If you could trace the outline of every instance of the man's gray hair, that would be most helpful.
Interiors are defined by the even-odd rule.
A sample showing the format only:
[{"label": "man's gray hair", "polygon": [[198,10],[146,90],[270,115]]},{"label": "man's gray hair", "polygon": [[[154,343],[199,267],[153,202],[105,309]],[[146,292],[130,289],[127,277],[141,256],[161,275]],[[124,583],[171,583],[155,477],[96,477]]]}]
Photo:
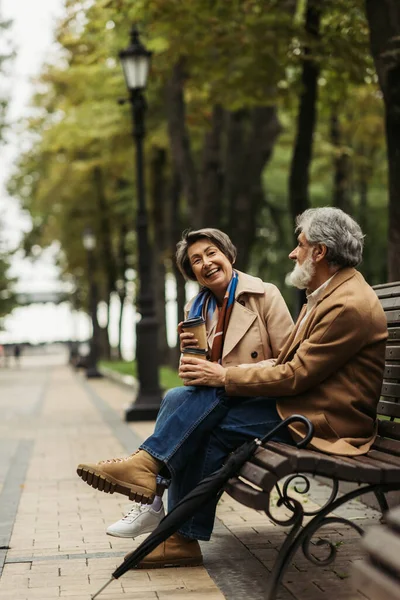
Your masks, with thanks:
[{"label": "man's gray hair", "polygon": [[360,227],[354,219],[340,209],[332,207],[322,207],[306,210],[296,218],[296,233],[303,232],[307,240],[311,244],[324,244],[327,249],[326,257],[329,265],[343,267],[355,267],[361,262],[364,242],[364,236]]},{"label": "man's gray hair", "polygon": [[188,255],[188,250],[190,246],[201,239],[209,239],[228,259],[232,264],[235,262],[237,254],[236,248],[233,244],[228,235],[218,229],[212,228],[204,228],[199,230],[193,231],[189,229],[184,231],[182,235],[182,240],[177,244],[176,259],[177,266],[184,277],[191,280],[196,281]]}]

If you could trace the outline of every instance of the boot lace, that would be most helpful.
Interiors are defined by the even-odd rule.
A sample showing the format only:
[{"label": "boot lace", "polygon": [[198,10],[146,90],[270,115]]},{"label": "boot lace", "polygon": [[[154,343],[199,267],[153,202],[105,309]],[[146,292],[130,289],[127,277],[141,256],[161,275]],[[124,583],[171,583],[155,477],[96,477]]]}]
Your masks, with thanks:
[{"label": "boot lace", "polygon": [[134,455],[138,453],[138,450],[132,454],[127,457],[123,458],[116,458],[104,460],[99,462],[98,464],[102,464],[119,463],[127,461],[131,459]]}]

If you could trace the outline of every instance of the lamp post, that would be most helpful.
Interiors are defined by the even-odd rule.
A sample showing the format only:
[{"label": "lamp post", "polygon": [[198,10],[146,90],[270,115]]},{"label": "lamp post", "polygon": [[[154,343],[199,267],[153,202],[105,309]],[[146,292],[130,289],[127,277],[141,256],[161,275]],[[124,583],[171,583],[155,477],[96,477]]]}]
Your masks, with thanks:
[{"label": "lamp post", "polygon": [[97,284],[95,278],[95,261],[94,250],[96,246],[96,240],[95,236],[90,228],[86,228],[83,233],[82,238],[83,245],[86,251],[87,257],[87,265],[89,289],[89,306],[92,325],[92,336],[90,342],[90,349],[86,371],[87,378],[100,378],[102,376],[97,367],[99,341],[100,341],[98,320],[97,319],[98,293]]},{"label": "lamp post", "polygon": [[144,120],[146,104],[143,92],[145,88],[150,63],[151,53],[140,43],[138,29],[134,26],[131,31],[131,38],[129,47],[119,53],[128,90],[132,113],[133,127],[133,136],[136,148],[136,167],[137,213],[136,223],[138,246],[138,272],[139,278],[138,311],[141,317],[136,323],[136,357],[139,388],[136,400],[126,411],[125,416],[127,421],[146,420],[152,420],[156,418],[161,401],[161,393],[158,377],[158,326],[155,309],[154,292],[152,277],[153,266],[152,253],[148,237],[148,221],[145,196],[144,169],[143,160],[143,141],[145,133]]}]

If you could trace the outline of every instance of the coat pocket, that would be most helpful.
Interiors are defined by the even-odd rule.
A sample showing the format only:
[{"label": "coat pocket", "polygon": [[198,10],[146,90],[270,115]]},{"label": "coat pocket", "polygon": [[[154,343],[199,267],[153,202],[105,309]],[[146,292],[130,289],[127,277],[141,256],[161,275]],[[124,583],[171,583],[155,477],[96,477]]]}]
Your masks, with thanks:
[{"label": "coat pocket", "polygon": [[332,442],[340,438],[340,437],[337,433],[329,423],[324,413],[318,413],[311,418],[312,422],[314,426],[315,432],[315,436]]}]

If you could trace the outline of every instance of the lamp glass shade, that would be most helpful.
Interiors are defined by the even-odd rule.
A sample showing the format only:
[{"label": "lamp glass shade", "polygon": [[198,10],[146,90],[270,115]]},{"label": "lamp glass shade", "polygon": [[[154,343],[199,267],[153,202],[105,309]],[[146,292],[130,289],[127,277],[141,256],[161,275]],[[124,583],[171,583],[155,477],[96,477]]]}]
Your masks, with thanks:
[{"label": "lamp glass shade", "polygon": [[126,84],[129,90],[141,89],[145,88],[146,85],[150,62],[150,57],[148,54],[140,55],[130,55],[126,54],[120,57],[124,73]]},{"label": "lamp glass shade", "polygon": [[95,236],[91,230],[89,229],[85,229],[82,238],[84,248],[89,251],[94,250],[96,246],[96,240]]}]

